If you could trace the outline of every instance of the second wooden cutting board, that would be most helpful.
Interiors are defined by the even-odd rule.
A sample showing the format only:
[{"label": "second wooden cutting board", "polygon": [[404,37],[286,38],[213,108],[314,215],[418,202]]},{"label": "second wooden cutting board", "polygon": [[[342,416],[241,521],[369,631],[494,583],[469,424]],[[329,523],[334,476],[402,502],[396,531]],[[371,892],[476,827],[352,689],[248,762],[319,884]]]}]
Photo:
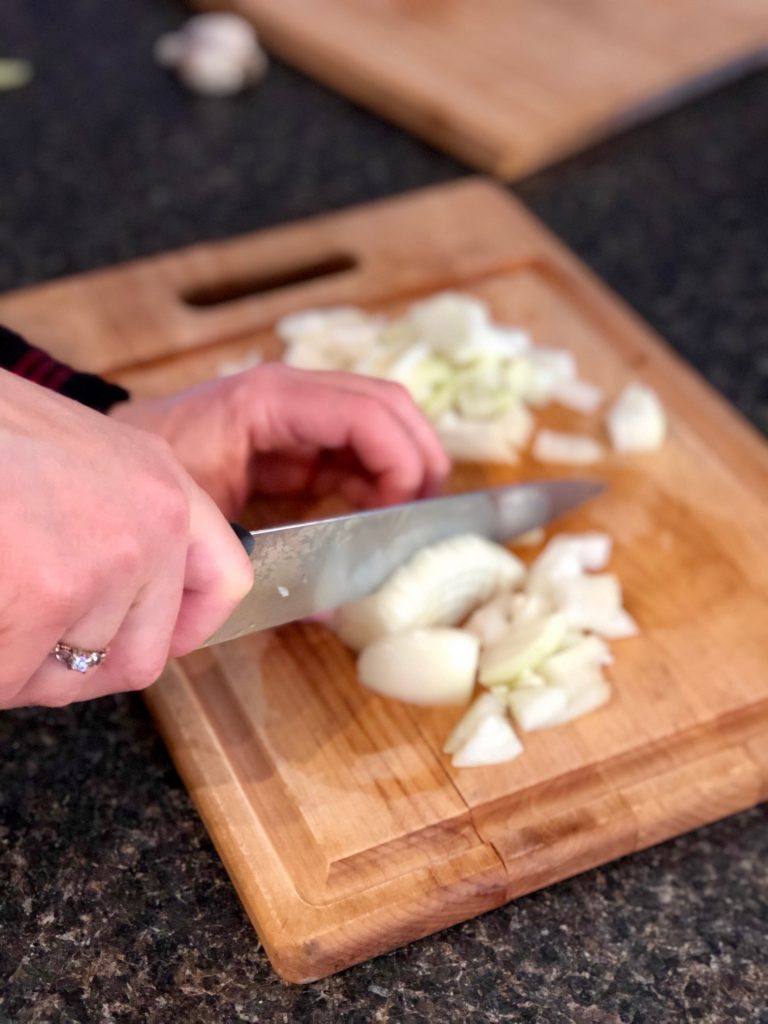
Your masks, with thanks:
[{"label": "second wooden cutting board", "polygon": [[268,47],[286,60],[474,166],[512,181],[765,61],[768,44],[768,5],[762,0],[442,0],[224,0],[192,0],[196,8],[233,10],[251,19]]},{"label": "second wooden cutting board", "polygon": [[[768,789],[768,456],[761,439],[502,189],[471,180],[220,244],[208,245],[0,297],[0,319],[83,367],[108,371],[138,392],[162,393],[211,375],[229,361],[280,352],[272,328],[276,316],[308,306],[353,303],[390,313],[439,288],[461,288],[488,301],[497,320],[526,326],[539,344],[572,348],[584,375],[614,394],[628,378],[642,378],[657,388],[671,414],[671,438],[660,452],[633,458],[610,457],[596,471],[608,484],[607,494],[557,525],[557,529],[605,528],[616,540],[613,568],[624,582],[627,606],[642,626],[640,637],[615,643],[611,703],[575,723],[525,737],[526,752],[514,762],[489,769],[454,770],[440,748],[459,711],[420,709],[380,699],[356,684],[353,656],[321,625],[297,624],[198,652],[172,665],[146,696],[181,774],[279,974],[293,982],[316,979],[536,889],[763,800]],[[451,483],[456,490],[526,477],[563,475],[525,460],[518,467],[461,467]],[[552,406],[540,415],[546,425],[597,430],[598,424]],[[252,524],[280,519],[297,510],[265,505],[251,510]]]}]

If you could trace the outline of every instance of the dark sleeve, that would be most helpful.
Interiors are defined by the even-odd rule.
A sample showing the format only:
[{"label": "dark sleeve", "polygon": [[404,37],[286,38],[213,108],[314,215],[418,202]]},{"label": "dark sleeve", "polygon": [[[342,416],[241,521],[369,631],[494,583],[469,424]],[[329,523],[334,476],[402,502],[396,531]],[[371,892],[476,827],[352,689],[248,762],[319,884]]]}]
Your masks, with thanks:
[{"label": "dark sleeve", "polygon": [[113,405],[130,397],[127,391],[92,374],[78,372],[66,365],[55,360],[42,351],[27,344],[20,336],[6,328],[0,326],[0,367],[99,411],[105,412]]}]

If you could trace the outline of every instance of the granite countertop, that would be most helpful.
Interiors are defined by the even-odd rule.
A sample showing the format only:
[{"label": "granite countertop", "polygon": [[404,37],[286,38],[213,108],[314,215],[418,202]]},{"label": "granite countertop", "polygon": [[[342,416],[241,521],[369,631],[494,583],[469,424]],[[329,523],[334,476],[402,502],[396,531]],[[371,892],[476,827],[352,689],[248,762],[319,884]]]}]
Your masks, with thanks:
[{"label": "granite countertop", "polygon": [[[256,1022],[522,1022],[596,1024],[768,1021],[768,816],[759,808],[566,882],[330,979],[302,988],[286,986],[274,974],[140,699],[126,696],[56,711],[29,709],[0,715],[0,1022],[141,1022],[145,1024]],[[204,239],[225,236],[460,176],[466,169],[276,62],[260,91],[226,103],[194,99],[152,65],[151,42],[184,15],[176,0],[37,0],[0,9],[0,49],[33,60],[38,75],[30,88],[0,97],[0,289],[5,289]],[[763,72],[521,183],[514,191],[759,427],[768,431],[768,77]]]}]

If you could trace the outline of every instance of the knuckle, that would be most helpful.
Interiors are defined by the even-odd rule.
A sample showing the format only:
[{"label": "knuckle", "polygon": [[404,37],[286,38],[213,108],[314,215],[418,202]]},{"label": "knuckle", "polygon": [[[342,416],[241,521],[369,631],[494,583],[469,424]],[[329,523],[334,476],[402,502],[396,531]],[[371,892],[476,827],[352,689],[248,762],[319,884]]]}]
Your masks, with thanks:
[{"label": "knuckle", "polygon": [[70,570],[64,565],[50,566],[32,578],[30,585],[30,594],[34,596],[35,604],[38,610],[38,615],[45,618],[58,619],[76,610],[80,603],[80,596],[87,574]]},{"label": "knuckle", "polygon": [[163,481],[155,481],[150,497],[153,520],[164,534],[179,535],[186,533],[188,522],[189,512],[187,499],[180,486],[174,483]]},{"label": "knuckle", "polygon": [[164,437],[159,434],[147,432],[146,436],[142,435],[142,442],[146,447],[146,451],[150,452],[154,457],[158,464],[166,467],[170,464],[176,462],[173,448],[169,441]]},{"label": "knuckle", "polygon": [[138,534],[123,532],[112,544],[110,551],[112,571],[115,579],[130,579],[135,577],[139,572],[144,562],[144,546]]}]

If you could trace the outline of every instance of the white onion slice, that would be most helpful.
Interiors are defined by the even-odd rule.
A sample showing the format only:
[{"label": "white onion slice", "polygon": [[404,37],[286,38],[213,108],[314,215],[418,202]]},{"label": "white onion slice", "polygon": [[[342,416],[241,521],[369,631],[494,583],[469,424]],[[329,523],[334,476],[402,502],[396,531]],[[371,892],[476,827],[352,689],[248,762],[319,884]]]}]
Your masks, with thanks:
[{"label": "white onion slice", "polygon": [[531,338],[528,332],[520,328],[498,325],[493,325],[485,342],[485,350],[508,358],[513,358],[530,350],[532,346]]},{"label": "white onion slice", "polygon": [[537,547],[544,541],[546,534],[544,528],[539,526],[525,532],[513,538],[512,542],[515,547]]},{"label": "white onion slice", "polygon": [[[525,670],[518,675],[515,681],[515,689],[526,688],[539,688],[547,685],[545,678],[539,672],[531,670]],[[506,695],[510,692],[508,687],[499,687],[495,689],[503,689]]]},{"label": "white onion slice", "polygon": [[514,594],[510,607],[510,622],[515,625],[541,619],[549,615],[555,610],[549,597],[541,592],[524,592]]},{"label": "white onion slice", "polygon": [[609,534],[594,531],[577,534],[568,534],[564,533],[553,536],[532,567],[532,572],[543,573],[555,568],[559,563],[561,556],[568,554],[573,556],[573,564],[578,564],[581,570],[600,571],[605,568],[610,560],[613,542]]},{"label": "white onion slice", "polygon": [[351,370],[355,368],[359,360],[374,348],[381,330],[381,319],[370,316],[363,311],[352,307],[338,307],[325,310],[309,310],[283,317],[276,325],[276,333],[286,344],[287,348],[283,359],[287,364],[304,369],[332,369]]},{"label": "white onion slice", "polygon": [[226,377],[236,375],[244,372],[249,369],[262,364],[263,360],[261,353],[257,350],[252,350],[239,358],[224,361],[220,363],[217,369],[217,377]]},{"label": "white onion slice", "polygon": [[558,725],[566,723],[587,714],[605,704],[611,697],[611,687],[605,680],[596,679],[589,685],[584,686],[571,696],[564,710],[551,725]]},{"label": "white onion slice", "polygon": [[471,733],[454,753],[452,757],[452,765],[457,768],[464,768],[498,764],[514,759],[523,751],[523,746],[505,715],[495,714],[487,714],[479,719]]},{"label": "white onion slice", "polygon": [[568,627],[564,615],[554,614],[541,619],[523,622],[512,626],[508,632],[483,652],[480,662],[480,680],[484,685],[511,684],[524,671],[534,669],[559,647]]},{"label": "white onion slice", "polygon": [[464,419],[452,411],[447,411],[435,421],[436,430],[448,454],[453,458],[460,461],[496,462],[502,464],[515,464],[518,460],[518,450],[526,446],[533,430],[533,419],[529,411],[522,405],[516,405],[497,419],[478,421]]},{"label": "white onion slice", "polygon": [[436,705],[459,703],[468,700],[474,687],[479,647],[478,639],[464,630],[443,628],[417,630],[381,637],[363,650],[358,660],[357,666],[359,679],[365,686],[381,695],[415,704]]},{"label": "white onion slice", "polygon": [[462,627],[477,636],[483,646],[491,645],[509,629],[514,600],[517,595],[511,592],[506,592],[498,595],[485,604],[476,609]]},{"label": "white onion slice", "polygon": [[477,635],[484,647],[491,646],[510,630],[511,626],[545,617],[553,611],[552,605],[543,594],[505,591],[498,594],[485,604],[476,609],[464,625],[465,628]]},{"label": "white onion slice", "polygon": [[555,349],[543,347],[533,347],[528,354],[535,367],[544,369],[550,374],[553,385],[569,380],[574,380],[577,376],[577,369],[575,357],[571,351],[562,349]]},{"label": "white onion slice", "polygon": [[405,319],[419,341],[426,343],[434,352],[444,354],[457,364],[471,359],[479,347],[482,351],[484,339],[492,332],[488,309],[484,302],[467,295],[447,292],[429,298],[415,304],[409,309]]},{"label": "white onion slice", "polygon": [[343,642],[355,649],[360,649],[380,636],[421,627],[456,624],[465,618],[470,611],[497,591],[520,584],[525,574],[524,564],[506,549],[481,537],[467,534],[454,537],[423,549],[397,570],[374,594],[342,606],[336,615],[336,629]]},{"label": "white onion slice", "polygon": [[594,413],[602,404],[604,400],[604,392],[596,385],[578,378],[557,381],[552,391],[552,399],[561,405],[573,411],[587,415]]},{"label": "white onion slice", "polygon": [[621,586],[617,577],[612,574],[600,574],[559,580],[552,584],[551,592],[557,607],[564,615],[569,625],[577,629],[591,630],[599,633],[614,620],[617,613],[622,610]]},{"label": "white onion slice", "polygon": [[602,636],[609,639],[620,639],[632,637],[638,635],[640,631],[637,623],[633,617],[623,607],[607,620],[602,623],[599,631]]},{"label": "white onion slice", "polygon": [[586,636],[567,648],[552,655],[544,661],[539,670],[548,684],[566,686],[575,679],[583,676],[585,672],[601,674],[602,666],[611,663],[612,656],[606,643],[597,636]]},{"label": "white onion slice", "polygon": [[614,450],[621,453],[645,452],[659,448],[665,439],[667,432],[667,419],[662,405],[656,393],[649,387],[637,383],[633,383],[626,386],[608,413],[606,419],[606,427]]},{"label": "white onion slice", "polygon": [[556,546],[548,545],[531,566],[526,584],[526,592],[531,595],[538,595],[540,599],[550,599],[553,585],[560,580],[580,577],[583,573],[582,562],[577,552],[569,546]]},{"label": "white onion slice", "polygon": [[517,726],[527,732],[548,727],[558,722],[568,705],[568,696],[563,688],[556,686],[545,686],[535,688],[529,687],[510,690],[506,699]]},{"label": "white onion slice", "polygon": [[567,465],[585,465],[594,463],[603,459],[604,453],[602,446],[590,436],[558,432],[547,429],[543,429],[538,432],[533,445],[532,456],[539,462]]},{"label": "white onion slice", "polygon": [[505,701],[499,694],[489,691],[478,696],[448,736],[443,746],[443,751],[448,754],[454,754],[474,732],[481,719],[489,715],[503,716],[505,712]]}]

